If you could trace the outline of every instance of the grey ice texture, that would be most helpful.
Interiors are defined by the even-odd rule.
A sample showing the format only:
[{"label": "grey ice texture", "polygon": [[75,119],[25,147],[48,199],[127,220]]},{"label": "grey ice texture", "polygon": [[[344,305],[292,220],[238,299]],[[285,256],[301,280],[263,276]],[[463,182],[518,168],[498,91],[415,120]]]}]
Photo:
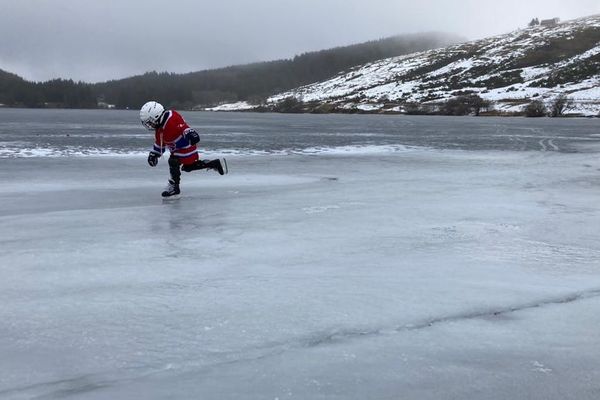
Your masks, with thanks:
[{"label": "grey ice texture", "polygon": [[[289,116],[191,113],[183,115],[201,132],[205,157],[227,156],[231,173],[223,178],[212,172],[184,173],[180,200],[163,202],[159,195],[168,175],[164,158],[155,170],[146,165],[144,146],[152,141],[136,119],[136,112],[20,111],[0,110],[0,321],[0,399],[295,399],[597,399],[600,395],[600,169],[598,120],[553,120],[348,116]],[[127,150],[106,154],[90,150],[106,140]],[[35,153],[45,146],[51,150],[44,156]]]}]

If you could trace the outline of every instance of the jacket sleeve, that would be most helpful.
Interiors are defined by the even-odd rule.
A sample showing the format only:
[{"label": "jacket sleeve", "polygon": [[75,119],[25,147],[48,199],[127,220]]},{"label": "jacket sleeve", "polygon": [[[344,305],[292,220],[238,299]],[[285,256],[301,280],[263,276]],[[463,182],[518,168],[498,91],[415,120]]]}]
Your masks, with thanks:
[{"label": "jacket sleeve", "polygon": [[157,133],[155,133],[155,141],[153,147],[153,149],[149,152],[156,154],[159,158],[164,153],[166,148],[164,143],[161,139],[160,135]]}]

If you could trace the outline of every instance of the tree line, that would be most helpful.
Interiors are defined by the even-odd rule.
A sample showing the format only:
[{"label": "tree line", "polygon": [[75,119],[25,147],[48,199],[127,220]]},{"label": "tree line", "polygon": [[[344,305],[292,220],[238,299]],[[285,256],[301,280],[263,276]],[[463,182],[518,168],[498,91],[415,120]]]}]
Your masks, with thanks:
[{"label": "tree line", "polygon": [[192,109],[198,106],[209,106],[225,102],[246,101],[256,104],[260,103],[270,95],[329,78],[352,67],[381,59],[447,46],[462,41],[459,37],[438,33],[401,35],[358,44],[314,52],[304,53],[288,59],[242,65],[182,74],[151,72],[129,78],[93,84],[64,79],[59,79],[43,82],[29,82],[16,75],[0,70],[0,104],[17,107],[40,107],[95,108],[103,105],[110,104],[122,109],[137,108],[149,99],[157,99],[167,106],[182,109]]},{"label": "tree line", "polygon": [[377,113],[399,113],[398,108],[402,107],[402,113],[409,115],[477,116],[522,115],[528,117],[562,117],[569,108],[573,107],[574,101],[563,92],[547,103],[536,98],[525,105],[522,112],[512,112],[508,113],[496,110],[492,101],[483,98],[475,93],[461,95],[442,101],[424,103],[410,102],[395,102],[384,99],[380,99],[384,104],[384,108],[371,111],[366,111],[356,107],[347,107],[341,104],[313,101],[305,102],[293,96],[288,97],[277,103],[262,105],[255,110],[259,112],[302,113],[320,114],[325,113],[340,113],[351,114],[360,113],[364,114]]},{"label": "tree line", "polygon": [[16,75],[0,70],[0,104],[5,106],[24,107],[49,107],[72,108],[93,108],[97,107],[97,100],[94,91],[93,85],[81,82],[75,82],[72,80],[56,79],[44,82],[29,82]]}]

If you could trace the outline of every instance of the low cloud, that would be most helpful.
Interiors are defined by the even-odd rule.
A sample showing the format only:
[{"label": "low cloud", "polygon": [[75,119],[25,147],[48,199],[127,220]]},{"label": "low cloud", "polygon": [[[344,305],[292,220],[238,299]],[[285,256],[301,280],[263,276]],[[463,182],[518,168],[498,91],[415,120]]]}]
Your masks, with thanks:
[{"label": "low cloud", "polygon": [[0,34],[4,39],[0,48],[0,67],[31,80],[45,80],[58,77],[93,82],[120,78],[153,70],[179,73],[243,63],[291,57],[300,53],[375,39],[396,34],[426,31],[441,31],[458,34],[473,39],[503,33],[525,26],[532,17],[547,18],[556,16],[565,19],[600,13],[600,5],[597,0],[572,0],[568,2],[549,0],[507,0],[492,2],[461,0],[450,2],[443,0],[423,0],[419,2],[399,0],[304,0],[300,2],[291,0],[231,0],[209,1],[177,0],[166,2],[155,0],[101,1],[55,0],[51,2],[0,0],[2,9],[11,11],[0,16]]}]

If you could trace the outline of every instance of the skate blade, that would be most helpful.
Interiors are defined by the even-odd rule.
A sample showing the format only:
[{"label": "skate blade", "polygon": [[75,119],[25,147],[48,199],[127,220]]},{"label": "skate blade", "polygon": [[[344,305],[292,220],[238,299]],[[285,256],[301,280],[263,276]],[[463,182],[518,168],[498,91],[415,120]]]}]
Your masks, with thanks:
[{"label": "skate blade", "polygon": [[164,202],[168,202],[173,200],[177,200],[181,198],[181,197],[180,193],[179,195],[175,195],[167,197],[162,197],[162,199]]},{"label": "skate blade", "polygon": [[223,169],[224,175],[228,174],[228,167],[227,162],[225,158],[221,158],[221,162]]}]

